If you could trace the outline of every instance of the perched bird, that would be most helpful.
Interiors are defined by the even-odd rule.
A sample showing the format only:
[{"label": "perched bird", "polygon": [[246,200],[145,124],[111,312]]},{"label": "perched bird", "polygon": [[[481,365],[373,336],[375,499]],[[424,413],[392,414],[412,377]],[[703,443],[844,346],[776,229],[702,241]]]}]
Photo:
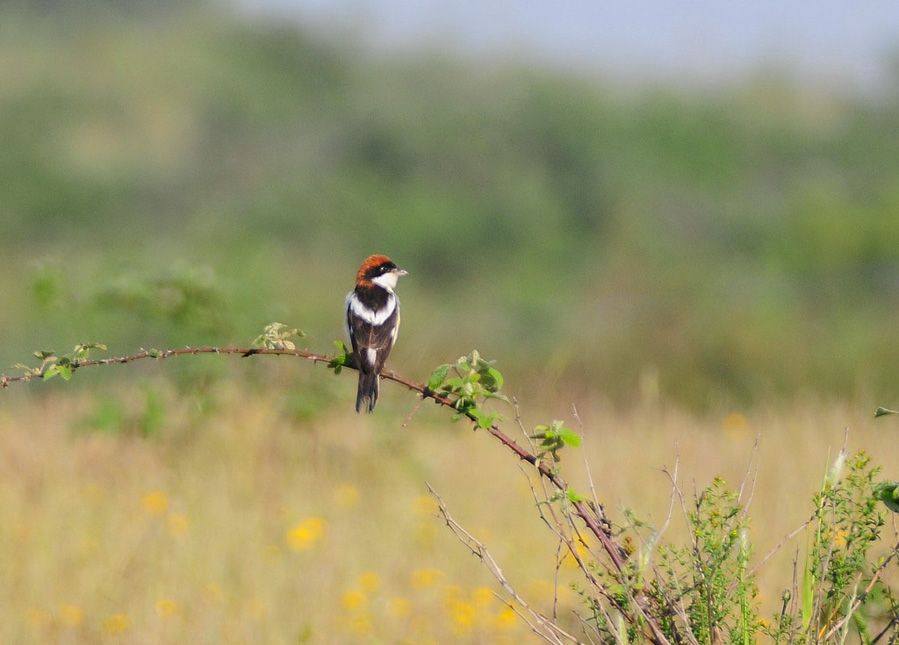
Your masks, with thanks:
[{"label": "perched bird", "polygon": [[357,272],[355,288],[346,296],[346,328],[359,371],[359,376],[355,409],[359,413],[363,408],[369,412],[373,412],[379,393],[379,376],[397,337],[400,320],[399,301],[394,291],[399,277],[407,275],[407,271],[400,269],[386,255],[372,255],[364,261]]}]

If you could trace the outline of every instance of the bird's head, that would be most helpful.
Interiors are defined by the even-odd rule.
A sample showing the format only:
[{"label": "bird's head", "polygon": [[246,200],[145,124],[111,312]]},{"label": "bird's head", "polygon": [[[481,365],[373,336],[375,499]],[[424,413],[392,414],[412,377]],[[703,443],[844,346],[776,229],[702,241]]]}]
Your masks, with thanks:
[{"label": "bird's head", "polygon": [[369,287],[373,285],[377,285],[392,291],[396,286],[399,277],[407,275],[407,271],[401,269],[388,257],[384,255],[372,255],[364,261],[357,272],[356,279],[357,286],[364,287]]}]

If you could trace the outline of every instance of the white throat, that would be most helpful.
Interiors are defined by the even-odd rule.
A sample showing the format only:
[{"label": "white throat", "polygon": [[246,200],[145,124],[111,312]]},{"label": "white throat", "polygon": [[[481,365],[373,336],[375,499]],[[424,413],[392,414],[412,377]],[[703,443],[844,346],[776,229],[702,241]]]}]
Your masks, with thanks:
[{"label": "white throat", "polygon": [[374,278],[372,278],[371,282],[386,289],[392,293],[396,287],[399,275],[393,271],[389,272]]}]

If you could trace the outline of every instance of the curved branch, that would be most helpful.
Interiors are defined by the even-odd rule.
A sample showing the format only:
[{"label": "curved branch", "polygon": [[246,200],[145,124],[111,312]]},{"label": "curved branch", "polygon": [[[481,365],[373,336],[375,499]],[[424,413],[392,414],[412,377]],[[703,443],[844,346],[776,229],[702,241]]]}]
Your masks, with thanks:
[{"label": "curved branch", "polygon": [[[256,355],[284,355],[305,359],[317,363],[334,364],[335,357],[299,349],[279,349],[227,346],[208,346],[188,347],[163,350],[142,350],[134,354],[100,359],[83,359],[71,362],[72,371],[87,367],[130,363],[146,359],[160,360],[185,355],[212,354],[237,355],[244,357]],[[613,535],[601,505],[592,505],[586,500],[570,502],[575,513],[584,523],[589,531],[596,537],[617,573],[623,573],[627,556],[626,552]],[[501,430],[496,423],[485,429],[521,460],[530,463],[555,488],[564,494],[568,491],[568,486],[564,479],[536,455],[520,445]],[[416,392],[423,398],[430,398],[438,405],[458,411],[454,406],[454,400],[430,389],[424,385],[408,379],[392,371],[385,371],[380,375],[383,379],[394,382]],[[633,599],[640,616],[648,629],[651,642],[667,645],[668,641],[642,595],[637,595]],[[5,388],[14,383],[42,379],[41,374],[26,374],[18,376],[0,375],[0,388]],[[478,421],[473,414],[466,412],[465,416],[474,422]],[[351,369],[357,369],[355,365],[349,363],[341,366]]]}]

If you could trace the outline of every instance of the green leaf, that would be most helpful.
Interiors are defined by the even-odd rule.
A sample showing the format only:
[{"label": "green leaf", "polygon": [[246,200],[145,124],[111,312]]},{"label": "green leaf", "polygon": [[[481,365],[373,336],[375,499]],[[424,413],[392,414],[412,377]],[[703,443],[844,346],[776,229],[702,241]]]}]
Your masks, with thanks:
[{"label": "green leaf", "polygon": [[502,388],[504,381],[502,374],[496,368],[488,366],[481,373],[483,382],[486,388],[492,392],[499,390]]},{"label": "green leaf", "polygon": [[54,351],[39,350],[39,351],[32,352],[34,356],[42,360],[56,356]]},{"label": "green leaf", "polygon": [[335,340],[334,344],[339,353],[332,358],[328,364],[328,367],[334,370],[335,374],[339,374],[344,366],[348,365],[350,362],[350,353],[345,343],[340,340]]},{"label": "green leaf", "polygon": [[446,381],[443,389],[454,392],[462,388],[464,383],[463,379],[457,377],[453,377]]},{"label": "green leaf", "polygon": [[475,419],[479,428],[484,429],[489,429],[494,423],[498,415],[494,413],[488,413],[477,408],[473,408],[468,411]]},{"label": "green leaf", "polygon": [[56,368],[60,376],[63,380],[68,381],[72,378],[73,372],[71,365],[57,365]]},{"label": "green leaf", "polygon": [[49,380],[58,375],[59,375],[59,366],[55,365],[50,365],[41,375],[42,380]]},{"label": "green leaf", "polygon": [[435,390],[443,384],[449,372],[450,366],[449,364],[443,364],[435,369],[428,378],[427,385],[428,389]]},{"label": "green leaf", "polygon": [[573,503],[583,502],[586,498],[584,496],[580,495],[573,490],[569,488],[566,491],[566,497]]},{"label": "green leaf", "polygon": [[563,427],[559,429],[558,434],[559,438],[566,444],[573,447],[580,447],[582,439],[581,436],[574,432],[568,428]]},{"label": "green leaf", "polygon": [[874,416],[875,418],[883,416],[892,415],[899,415],[899,411],[886,408],[887,407],[879,406],[875,411]]},{"label": "green leaf", "polygon": [[803,630],[807,630],[811,622],[814,604],[814,599],[815,577],[811,567],[811,562],[806,567],[804,573],[801,594],[801,606]]}]

